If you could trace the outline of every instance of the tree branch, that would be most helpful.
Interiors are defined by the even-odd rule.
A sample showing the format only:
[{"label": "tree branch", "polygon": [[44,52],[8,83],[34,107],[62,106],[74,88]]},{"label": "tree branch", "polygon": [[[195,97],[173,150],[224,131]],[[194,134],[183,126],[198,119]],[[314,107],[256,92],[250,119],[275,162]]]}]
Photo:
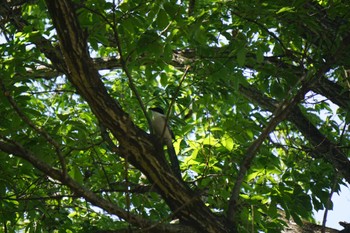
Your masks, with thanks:
[{"label": "tree branch", "polygon": [[[350,184],[350,162],[347,157],[336,144],[329,139],[324,135],[303,115],[301,111],[298,107],[294,107],[290,113],[287,117],[287,120],[293,123],[297,128],[314,147],[315,156],[317,154],[319,158],[323,158],[334,166],[342,175],[346,180]],[[256,103],[262,108],[271,112],[273,112],[277,109],[278,102],[264,95],[259,91],[252,87],[245,87],[241,85],[239,88],[240,92],[249,99]]]},{"label": "tree branch", "polygon": [[56,29],[64,59],[64,62],[67,67],[67,76],[70,82],[75,86],[79,93],[87,102],[95,115],[104,126],[110,130],[110,131],[118,141],[123,155],[128,157],[128,161],[143,172],[151,181],[155,183],[165,201],[170,207],[185,224],[189,224],[205,232],[228,232],[233,230],[227,228],[220,218],[213,214],[195,194],[184,183],[179,181],[171,172],[164,158],[159,155],[150,136],[133,124],[130,118],[122,109],[115,99],[108,95],[107,91],[102,82],[100,76],[89,55],[87,49],[86,37],[83,32],[73,9],[72,2],[67,0],[47,0],[46,3]]},{"label": "tree branch", "polygon": [[0,87],[4,95],[5,96],[12,107],[21,119],[36,132],[44,138],[48,143],[52,145],[57,155],[61,165],[62,171],[62,175],[66,177],[67,173],[66,162],[64,156],[61,151],[61,147],[59,143],[54,140],[50,135],[44,128],[40,128],[35,124],[24,114],[8,91],[7,91],[5,86],[1,79],[0,80]]},{"label": "tree branch", "polygon": [[[70,188],[76,195],[84,198],[88,201],[94,205],[99,207],[103,209],[109,213],[117,215],[119,217],[124,219],[134,225],[143,228],[153,226],[157,229],[159,224],[155,224],[138,216],[130,214],[117,206],[106,200],[98,196],[93,192],[87,189],[74,180],[68,175],[64,176],[62,172],[50,166],[44,162],[40,160],[37,156],[33,154],[18,143],[8,139],[0,135],[0,150],[6,153],[15,155],[27,161],[32,164],[35,168],[54,179],[60,181],[64,185]],[[165,228],[160,224],[159,228]]]},{"label": "tree branch", "polygon": [[228,219],[232,222],[236,221],[235,220],[235,214],[240,192],[241,184],[243,183],[246,173],[250,167],[253,160],[260,147],[270,133],[274,130],[276,126],[286,118],[294,107],[302,100],[309,89],[309,87],[313,79],[306,81],[306,75],[300,79],[299,83],[302,83],[302,85],[297,93],[293,97],[289,99],[288,97],[282,102],[278,106],[275,110],[272,118],[256,140],[249,147],[245,153],[245,157],[242,162],[237,176],[235,184],[232,190],[229,202],[227,214]]}]

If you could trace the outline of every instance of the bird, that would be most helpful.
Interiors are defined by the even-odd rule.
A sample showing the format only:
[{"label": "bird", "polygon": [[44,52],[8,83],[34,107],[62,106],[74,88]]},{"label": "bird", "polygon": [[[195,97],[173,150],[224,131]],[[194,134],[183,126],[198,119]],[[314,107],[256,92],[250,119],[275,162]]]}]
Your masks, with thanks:
[{"label": "bird", "polygon": [[173,144],[174,135],[169,126],[167,123],[167,119],[162,108],[158,107],[153,107],[155,108],[150,108],[150,110],[152,114],[151,122],[154,135],[160,140],[161,144],[166,145],[169,156],[170,161],[171,163],[171,167],[174,173],[178,178],[182,179],[179,163]]}]

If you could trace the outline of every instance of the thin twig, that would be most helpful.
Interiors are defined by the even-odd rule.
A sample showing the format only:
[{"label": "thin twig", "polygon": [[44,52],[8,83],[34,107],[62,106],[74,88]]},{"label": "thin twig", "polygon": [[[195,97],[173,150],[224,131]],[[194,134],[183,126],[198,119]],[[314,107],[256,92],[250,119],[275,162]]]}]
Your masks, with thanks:
[{"label": "thin twig", "polygon": [[322,225],[321,233],[325,233],[326,231],[326,225],[328,213],[328,211],[330,208],[330,206],[333,194],[335,191],[336,186],[338,183],[337,184],[338,176],[339,176],[337,172],[338,171],[334,171],[336,172],[333,183],[329,196],[327,200],[325,211],[323,216]]},{"label": "thin twig", "polygon": [[[150,126],[150,120],[147,113],[146,109],[138,92],[133,80],[132,76],[129,71],[126,63],[126,59],[125,61],[120,40],[119,34],[117,28],[116,14],[115,9],[116,11],[116,5],[115,0],[113,0],[113,23],[112,27],[113,29],[114,35],[117,45],[118,53],[119,51],[120,60],[122,67],[127,77],[129,82],[129,86],[135,95],[144,114]],[[131,207],[129,187],[128,185],[125,197],[125,203],[126,207],[127,217],[130,218],[130,211]],[[130,182],[129,181],[128,174],[129,165],[128,156],[127,153],[124,158],[125,159],[124,164],[124,178],[126,183]]]},{"label": "thin twig", "polygon": [[247,150],[245,157],[241,163],[239,172],[237,176],[235,184],[231,193],[227,215],[230,221],[234,222],[235,216],[234,216],[238,201],[241,185],[247,172],[251,165],[252,161],[263,142],[269,136],[270,132],[274,130],[277,125],[287,117],[289,112],[302,100],[307,91],[310,84],[313,79],[308,82],[305,81],[306,75],[299,80],[299,83],[303,83],[299,91],[291,98],[286,98],[277,108],[270,121],[264,129],[259,136],[251,145]]},{"label": "thin twig", "polygon": [[[326,232],[326,225],[328,213],[329,208],[330,210],[330,205],[332,198],[333,194],[335,191],[336,186],[338,183],[337,181],[339,177],[339,173],[335,170],[335,174],[336,173],[334,178],[332,187],[329,194],[325,208],[325,211],[323,217],[322,223],[322,227],[321,232],[324,233]],[[344,137],[344,134],[347,127],[346,127],[347,125],[345,124],[341,133],[339,140],[340,143]],[[329,151],[332,153],[332,150]]]},{"label": "thin twig", "polygon": [[93,191],[83,186],[68,175],[64,177],[61,171],[53,167],[41,160],[37,156],[33,154],[28,150],[27,150],[19,143],[8,138],[4,137],[0,133],[0,150],[6,152],[4,153],[12,154],[27,161],[33,165],[37,169],[54,180],[61,182],[60,185],[66,186],[77,196],[85,198],[88,202],[92,203],[96,206],[98,206],[108,212],[117,216],[124,219],[132,224],[140,226],[149,226],[153,224],[153,222],[147,220],[142,217],[135,215],[131,213],[129,214],[123,209],[98,195]]},{"label": "thin twig", "polygon": [[255,24],[260,28],[267,32],[270,36],[276,40],[278,44],[282,47],[285,52],[286,50],[286,55],[293,54],[303,55],[296,51],[293,51],[287,48],[279,37],[274,33],[269,30],[266,26],[255,19],[253,19],[243,16],[239,13],[234,11],[232,11],[232,15],[233,14],[247,21]]},{"label": "thin twig", "polygon": [[165,132],[168,121],[172,106],[173,106],[176,100],[176,98],[181,88],[183,82],[190,68],[189,64],[188,66],[186,66],[185,70],[180,80],[179,85],[178,85],[176,90],[172,98],[166,113],[166,117],[164,127],[161,136],[162,139]]},{"label": "thin twig", "polygon": [[[152,133],[151,120],[148,114],[147,115],[147,110],[139,94],[135,84],[134,84],[132,76],[127,66],[127,64],[128,56],[126,59],[124,55],[123,56],[122,48],[120,40],[120,37],[117,28],[117,21],[115,15],[116,17],[116,15],[114,11],[113,17],[113,22],[109,22],[111,21],[104,15],[99,12],[94,10],[94,9],[83,6],[85,8],[97,15],[99,16],[112,28],[117,47],[118,53],[119,51],[119,56],[120,64],[129,81],[129,86],[133,93],[134,93],[143,113],[147,120],[151,133]],[[115,1],[113,1],[113,12],[114,10],[115,12],[116,6]]]}]

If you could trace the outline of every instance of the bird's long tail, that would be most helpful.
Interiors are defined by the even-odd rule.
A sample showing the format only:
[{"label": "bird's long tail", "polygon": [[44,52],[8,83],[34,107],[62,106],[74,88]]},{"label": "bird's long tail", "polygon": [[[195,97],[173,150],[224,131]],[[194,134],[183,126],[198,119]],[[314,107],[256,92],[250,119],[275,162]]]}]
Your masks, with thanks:
[{"label": "bird's long tail", "polygon": [[172,142],[169,142],[165,144],[167,144],[167,148],[171,164],[171,167],[176,177],[177,176],[181,181],[182,177],[179,162],[174,148]]}]

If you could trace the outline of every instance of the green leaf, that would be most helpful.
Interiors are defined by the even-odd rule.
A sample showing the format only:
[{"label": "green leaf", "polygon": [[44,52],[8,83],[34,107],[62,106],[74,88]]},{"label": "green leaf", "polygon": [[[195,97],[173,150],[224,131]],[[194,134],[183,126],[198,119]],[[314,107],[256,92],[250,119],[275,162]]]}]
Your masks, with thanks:
[{"label": "green leaf", "polygon": [[278,14],[286,12],[295,12],[295,8],[293,7],[284,7],[282,8],[275,13]]},{"label": "green leaf", "polygon": [[283,98],[284,94],[284,92],[283,88],[281,84],[277,82],[273,82],[271,85],[271,93],[272,95],[277,97],[279,98]]},{"label": "green leaf", "polygon": [[244,48],[240,48],[237,53],[237,62],[239,66],[244,66],[244,65],[246,61],[246,56],[247,52]]},{"label": "green leaf", "polygon": [[[346,126],[350,122],[348,92],[348,67],[350,56],[344,49],[344,39],[349,37],[350,5],[343,1],[314,1],[310,4],[300,0],[296,4],[280,1],[191,1],[161,0],[150,1],[134,0],[114,1],[90,0],[80,2],[74,9],[79,21],[69,21],[64,27],[77,30],[60,30],[59,8],[49,10],[45,1],[17,1],[11,12],[11,23],[4,22],[1,28],[5,37],[0,44],[0,160],[0,221],[9,232],[69,232],[126,231],[130,224],[127,219],[116,219],[108,209],[97,210],[103,206],[84,190],[90,190],[108,206],[116,206],[125,212],[149,222],[167,222],[174,214],[194,221],[193,228],[204,224],[198,221],[197,213],[221,214],[227,212],[232,189],[237,182],[241,166],[249,167],[239,188],[238,202],[241,211],[236,216],[237,232],[281,232],[286,225],[279,215],[292,216],[298,224],[309,219],[315,209],[323,209],[329,201],[329,189],[337,191],[344,181],[335,179],[337,171],[344,175],[349,168],[324,159],[328,154],[346,161],[350,135]],[[171,168],[166,146],[157,145],[157,138],[149,135],[149,120],[143,111],[156,104],[171,112],[168,122],[177,136],[173,143],[180,162],[182,174],[190,189],[182,189],[179,182],[179,195],[173,195],[172,176],[156,177]],[[273,117],[274,110],[282,100],[293,98],[306,84],[299,79],[306,74],[311,78],[320,77],[312,88],[317,94],[298,95],[298,106],[303,113],[291,109],[289,121],[279,123],[247,161],[246,156],[257,137],[261,135]],[[190,215],[183,208],[190,199],[199,196],[206,205],[195,205]],[[315,144],[312,135],[321,135],[323,144],[339,149],[328,152]],[[62,164],[76,184],[68,181],[64,185],[56,180],[63,171]],[[315,125],[312,134],[300,126]],[[161,187],[163,195],[159,195],[152,187]],[[337,103],[337,113],[332,103]]]},{"label": "green leaf", "polygon": [[247,175],[247,178],[246,178],[248,182],[253,180],[259,176],[260,174],[261,176],[261,171],[256,171],[254,172],[253,172]]},{"label": "green leaf", "polygon": [[83,176],[78,166],[73,166],[71,169],[71,171],[69,171],[69,175],[76,181],[79,183],[83,183]]},{"label": "green leaf", "polygon": [[178,10],[175,4],[174,4],[170,2],[165,2],[163,6],[164,6],[164,9],[167,14],[172,18],[176,17],[176,15],[178,11]]},{"label": "green leaf", "polygon": [[264,60],[264,50],[262,48],[258,48],[256,55],[256,58],[258,63],[262,63]]},{"label": "green leaf", "polygon": [[62,113],[64,114],[57,114],[58,118],[62,121],[66,121],[70,116],[70,114]]},{"label": "green leaf", "polygon": [[160,12],[159,10],[156,20],[156,23],[159,28],[163,29],[168,26],[169,22],[169,19],[167,14],[165,10],[161,9],[160,8]]},{"label": "green leaf", "polygon": [[229,135],[225,134],[221,139],[221,142],[226,149],[230,151],[232,151],[232,150],[234,146],[234,142],[233,140]]},{"label": "green leaf", "polygon": [[160,76],[160,82],[163,87],[165,87],[168,83],[168,78],[166,73],[161,73]]},{"label": "green leaf", "polygon": [[303,224],[302,220],[301,219],[298,215],[293,212],[291,212],[291,215],[295,223],[296,223],[300,226],[304,225]]}]

